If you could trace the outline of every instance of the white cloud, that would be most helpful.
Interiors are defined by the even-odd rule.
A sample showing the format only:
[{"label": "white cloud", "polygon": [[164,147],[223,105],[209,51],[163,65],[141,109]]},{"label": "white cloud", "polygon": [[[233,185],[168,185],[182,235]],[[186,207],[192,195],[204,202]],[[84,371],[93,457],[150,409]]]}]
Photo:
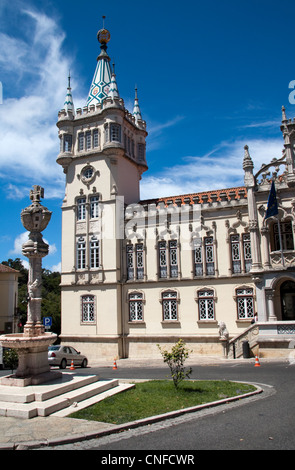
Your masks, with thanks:
[{"label": "white cloud", "polygon": [[[9,34],[0,33],[0,67],[4,77],[3,84],[3,103],[0,107],[0,165],[1,177],[9,177],[10,181],[14,181],[22,184],[41,184],[45,185],[52,197],[61,197],[64,189],[64,176],[56,161],[59,150],[59,145],[56,124],[58,110],[62,108],[66,93],[67,77],[70,66],[70,61],[62,51],[64,35],[54,20],[41,13],[26,10],[15,13],[21,16],[21,37],[13,37]],[[9,196],[13,196],[12,185],[8,189]],[[21,190],[18,186],[18,193],[14,192],[14,197],[20,196]]]},{"label": "white cloud", "polygon": [[229,143],[224,142],[217,148],[211,151],[209,154],[201,156],[190,156],[183,158],[181,164],[172,166],[153,176],[143,175],[141,183],[141,200],[206,191],[211,190],[223,189],[238,186],[243,186],[244,182],[243,162],[244,152],[244,145],[248,144],[251,157],[254,164],[254,174],[260,169],[263,163],[268,163],[274,158],[282,157],[283,139],[254,139],[256,140],[238,141]]},{"label": "white cloud", "polygon": [[50,272],[61,272],[61,262],[60,262],[57,264],[52,266],[50,270],[52,271]]}]

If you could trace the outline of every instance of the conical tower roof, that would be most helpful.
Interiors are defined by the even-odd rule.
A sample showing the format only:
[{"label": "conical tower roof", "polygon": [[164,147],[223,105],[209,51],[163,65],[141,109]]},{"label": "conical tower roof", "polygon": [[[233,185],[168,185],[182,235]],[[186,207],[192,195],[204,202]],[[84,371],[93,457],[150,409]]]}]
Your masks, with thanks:
[{"label": "conical tower roof", "polygon": [[97,64],[96,68],[90,88],[86,105],[98,104],[102,103],[104,99],[108,96],[110,89],[112,74],[110,63],[110,58],[107,53],[107,44],[110,39],[110,35],[109,31],[103,28],[97,32],[97,38],[101,45],[101,52],[97,59]]},{"label": "conical tower roof", "polygon": [[114,69],[114,63],[113,65],[113,74],[112,72],[110,87],[108,95],[110,97],[113,99],[116,98],[120,98],[119,93],[116,78],[115,72]]},{"label": "conical tower roof", "polygon": [[135,118],[136,124],[138,120],[142,120],[141,112],[140,109],[138,99],[137,92],[137,88],[135,88],[135,97],[133,111],[133,115]]},{"label": "conical tower roof", "polygon": [[74,115],[74,105],[72,95],[70,80],[71,78],[69,73],[68,79],[68,83],[67,92],[64,104],[64,108],[66,112],[72,112]]}]

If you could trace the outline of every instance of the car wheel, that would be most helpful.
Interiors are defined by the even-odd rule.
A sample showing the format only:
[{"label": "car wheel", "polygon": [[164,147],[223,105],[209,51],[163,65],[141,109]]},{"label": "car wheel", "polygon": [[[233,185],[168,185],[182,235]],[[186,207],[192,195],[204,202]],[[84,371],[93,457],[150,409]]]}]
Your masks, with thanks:
[{"label": "car wheel", "polygon": [[87,359],[85,358],[82,362],[81,366],[82,368],[86,368],[87,366]]},{"label": "car wheel", "polygon": [[60,364],[60,369],[65,369],[67,364],[67,363],[66,359],[62,359],[62,360]]}]

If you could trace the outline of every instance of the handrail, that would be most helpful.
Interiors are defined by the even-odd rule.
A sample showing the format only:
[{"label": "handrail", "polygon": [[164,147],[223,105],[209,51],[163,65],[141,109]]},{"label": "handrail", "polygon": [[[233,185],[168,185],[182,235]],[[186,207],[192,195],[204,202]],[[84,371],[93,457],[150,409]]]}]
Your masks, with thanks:
[{"label": "handrail", "polygon": [[228,357],[232,358],[236,358],[241,357],[243,353],[243,349],[242,344],[246,339],[249,343],[250,349],[254,347],[257,343],[257,341],[259,330],[259,326],[256,322],[250,326],[250,327],[246,328],[243,332],[238,335],[230,340],[228,344]]}]

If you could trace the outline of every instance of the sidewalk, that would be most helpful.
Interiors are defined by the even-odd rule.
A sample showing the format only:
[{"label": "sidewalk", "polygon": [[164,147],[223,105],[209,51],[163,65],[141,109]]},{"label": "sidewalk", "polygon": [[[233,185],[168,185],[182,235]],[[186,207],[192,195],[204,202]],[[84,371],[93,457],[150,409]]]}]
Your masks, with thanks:
[{"label": "sidewalk", "polygon": [[[19,450],[70,443],[114,433],[128,428],[146,424],[156,421],[159,417],[152,417],[141,421],[118,426],[111,424],[70,418],[49,416],[47,417],[37,417],[30,419],[21,419],[17,418],[0,416],[0,450]],[[231,363],[235,364],[247,361],[254,364],[255,359],[229,360],[224,358],[208,357],[209,356],[187,360],[186,365],[214,365],[223,363],[227,364]],[[126,359],[117,361],[118,369],[153,367],[163,367],[163,360],[141,360]],[[101,362],[89,365],[99,367],[112,368],[109,362],[101,361]],[[176,416],[177,412],[165,415],[162,419]],[[259,393],[263,390],[259,390],[253,393]],[[229,400],[221,400],[221,402]]]}]

